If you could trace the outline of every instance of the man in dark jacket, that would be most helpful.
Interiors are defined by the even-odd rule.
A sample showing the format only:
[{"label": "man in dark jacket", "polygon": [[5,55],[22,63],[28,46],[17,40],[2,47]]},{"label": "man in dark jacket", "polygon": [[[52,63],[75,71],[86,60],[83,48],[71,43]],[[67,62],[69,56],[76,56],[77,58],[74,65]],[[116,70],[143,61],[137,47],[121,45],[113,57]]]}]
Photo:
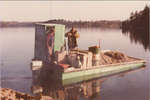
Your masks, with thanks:
[{"label": "man in dark jacket", "polygon": [[68,37],[68,44],[69,50],[74,49],[78,46],[77,43],[77,39],[79,36],[76,29],[73,27],[72,28],[72,29],[64,35],[67,37]]}]

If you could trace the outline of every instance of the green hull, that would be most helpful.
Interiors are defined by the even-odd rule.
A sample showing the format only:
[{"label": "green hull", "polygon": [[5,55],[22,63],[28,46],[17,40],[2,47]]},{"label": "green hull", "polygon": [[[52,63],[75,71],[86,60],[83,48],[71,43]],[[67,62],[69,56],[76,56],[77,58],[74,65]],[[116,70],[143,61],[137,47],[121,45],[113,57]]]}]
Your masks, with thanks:
[{"label": "green hull", "polygon": [[68,85],[66,84],[74,83],[87,80],[95,78],[107,76],[115,74],[122,72],[128,71],[131,70],[138,68],[143,67],[145,63],[141,61],[139,62],[137,62],[124,64],[117,65],[119,64],[113,65],[108,65],[101,67],[103,66],[98,66],[100,67],[90,69],[77,71],[71,72],[64,72],[62,75],[63,86],[64,85]]}]

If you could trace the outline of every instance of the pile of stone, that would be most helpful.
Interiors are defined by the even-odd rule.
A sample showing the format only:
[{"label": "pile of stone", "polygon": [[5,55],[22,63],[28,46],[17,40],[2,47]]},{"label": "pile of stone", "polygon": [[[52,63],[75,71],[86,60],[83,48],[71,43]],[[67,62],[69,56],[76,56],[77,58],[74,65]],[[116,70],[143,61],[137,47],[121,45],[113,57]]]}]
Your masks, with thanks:
[{"label": "pile of stone", "polygon": [[39,96],[32,96],[28,94],[23,93],[15,91],[11,89],[5,88],[0,88],[0,100],[53,100],[51,97],[47,96],[37,95]]}]

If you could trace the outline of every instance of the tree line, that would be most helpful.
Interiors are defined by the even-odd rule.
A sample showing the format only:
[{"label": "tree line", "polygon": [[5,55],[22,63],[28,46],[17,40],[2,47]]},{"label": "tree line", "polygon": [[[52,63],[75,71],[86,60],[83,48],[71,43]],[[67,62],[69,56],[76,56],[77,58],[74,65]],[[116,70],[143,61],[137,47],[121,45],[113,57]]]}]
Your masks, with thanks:
[{"label": "tree line", "polygon": [[63,24],[67,27],[71,27],[84,28],[120,28],[121,24],[121,21],[117,20],[111,21],[104,20],[96,21],[73,21],[61,19],[53,19],[55,20],[51,20],[40,22],[0,22],[0,27],[34,27],[35,25],[35,23],[46,23],[59,24]]}]

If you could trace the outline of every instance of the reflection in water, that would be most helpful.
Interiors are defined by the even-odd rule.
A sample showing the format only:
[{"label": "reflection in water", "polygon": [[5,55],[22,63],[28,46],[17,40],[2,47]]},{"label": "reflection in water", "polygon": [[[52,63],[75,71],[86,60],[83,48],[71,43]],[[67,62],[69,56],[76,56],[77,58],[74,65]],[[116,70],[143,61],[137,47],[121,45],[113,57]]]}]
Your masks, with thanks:
[{"label": "reflection in water", "polygon": [[31,91],[32,89],[33,94],[38,95],[40,94],[50,96],[54,99],[57,100],[80,100],[81,96],[83,98],[87,98],[91,100],[95,98],[100,95],[101,83],[105,80],[103,79],[97,79],[84,82],[80,83],[72,84],[64,86],[61,83],[61,82],[52,81],[52,80],[48,78],[47,80],[43,80],[43,78],[41,76],[41,71],[39,70],[35,70],[37,71],[32,71],[33,75],[33,79],[32,86]]},{"label": "reflection in water", "polygon": [[[52,97],[55,100],[81,100],[81,98],[92,100],[97,98],[98,96],[98,100],[101,100],[101,86],[103,82],[107,79],[108,79],[108,77],[102,78],[92,79],[94,80],[83,81],[79,83],[75,83],[67,85],[63,85],[60,80],[52,80],[54,79],[49,77],[50,74],[51,73],[45,70],[41,69],[40,70],[36,70],[32,71],[32,87],[31,89],[33,94],[37,95],[41,95],[40,94]],[[119,77],[123,77],[130,72],[139,71],[137,70],[145,69],[145,67],[140,68],[135,70],[125,72],[118,74]]]},{"label": "reflection in water", "polygon": [[149,50],[150,52],[150,45],[149,32],[148,30],[135,30],[137,29],[133,30],[135,29],[128,31],[129,30],[124,30],[121,32],[125,35],[129,36],[129,37],[131,41],[131,43],[136,43],[137,44],[138,43],[142,45],[144,46],[142,47],[146,50],[145,51]]},{"label": "reflection in water", "polygon": [[127,20],[122,22],[122,27],[124,35],[125,34],[129,34],[129,35],[131,42],[139,43],[142,44],[145,50],[149,50],[150,51],[149,35],[149,6],[146,5],[144,9],[137,13],[137,12],[136,10],[135,15],[132,11],[130,18]]}]

